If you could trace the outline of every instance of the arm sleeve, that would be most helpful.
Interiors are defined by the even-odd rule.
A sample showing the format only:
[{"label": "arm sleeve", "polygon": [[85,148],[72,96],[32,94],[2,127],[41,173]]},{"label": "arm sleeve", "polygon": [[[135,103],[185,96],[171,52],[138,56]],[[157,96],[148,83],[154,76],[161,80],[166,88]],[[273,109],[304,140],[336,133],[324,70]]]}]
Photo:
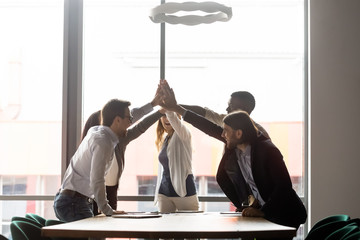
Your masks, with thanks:
[{"label": "arm sleeve", "polygon": [[183,116],[184,120],[191,124],[195,127],[207,134],[223,142],[226,142],[224,138],[222,138],[222,134],[223,128],[215,124],[203,117],[195,113],[187,110]]},{"label": "arm sleeve", "polygon": [[207,108],[205,108],[205,118],[209,120],[215,124],[219,126],[223,126],[223,120],[226,115],[224,114],[219,114]]},{"label": "arm sleeve", "polygon": [[153,110],[153,105],[152,107],[151,103],[147,103],[147,104],[141,107],[137,108],[133,108],[131,111],[131,113],[134,119],[133,118],[133,122],[137,122],[139,120],[144,116],[149,113]]},{"label": "arm sleeve", "polygon": [[180,138],[182,140],[186,140],[191,138],[191,134],[190,132],[183,123],[174,112],[166,112],[166,115],[172,127],[177,134]]},{"label": "arm sleeve", "polygon": [[148,116],[142,120],[137,124],[132,127],[133,128],[128,129],[127,137],[127,141],[129,142],[135,139],[141,135],[143,133],[160,118],[163,115],[158,111],[157,111],[152,114]]},{"label": "arm sleeve", "polygon": [[195,105],[188,105],[180,104],[182,107],[193,112],[198,114],[202,116],[205,116],[206,111],[205,108]]},{"label": "arm sleeve", "polygon": [[111,158],[110,154],[114,151],[109,148],[109,144],[104,143],[106,142],[102,142],[95,146],[93,151],[93,155],[91,160],[90,181],[90,186],[94,193],[94,197],[97,204],[100,210],[106,215],[113,215],[113,210],[108,203],[106,194],[105,179],[105,172],[106,160]]}]

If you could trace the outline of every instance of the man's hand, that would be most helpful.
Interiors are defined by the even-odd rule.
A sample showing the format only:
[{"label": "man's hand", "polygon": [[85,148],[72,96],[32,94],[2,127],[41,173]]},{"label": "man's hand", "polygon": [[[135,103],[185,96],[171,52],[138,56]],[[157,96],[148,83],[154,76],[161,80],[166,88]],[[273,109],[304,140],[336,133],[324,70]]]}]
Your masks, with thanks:
[{"label": "man's hand", "polygon": [[265,216],[263,212],[259,209],[258,209],[251,207],[247,207],[249,208],[244,208],[242,211],[242,216],[247,217],[263,217]]},{"label": "man's hand", "polygon": [[151,102],[151,105],[154,107],[160,105],[161,101],[162,101],[161,88],[160,84],[159,83],[157,90],[153,99]]},{"label": "man's hand", "polygon": [[162,108],[161,109],[160,107],[159,112],[164,115],[166,113],[166,109]]},{"label": "man's hand", "polygon": [[119,210],[121,211],[118,210],[115,210],[114,209],[113,214],[124,214],[127,212],[124,211]]},{"label": "man's hand", "polygon": [[177,103],[174,92],[170,87],[166,80],[160,80],[161,94],[161,102],[159,105],[169,111],[172,111],[182,115],[184,114],[186,110],[184,108],[177,104]]},{"label": "man's hand", "polygon": [[172,110],[168,108],[174,108],[177,104],[177,103],[173,89],[171,88],[166,80],[160,80],[160,86],[161,104],[159,105],[163,105],[165,107],[169,110]]}]

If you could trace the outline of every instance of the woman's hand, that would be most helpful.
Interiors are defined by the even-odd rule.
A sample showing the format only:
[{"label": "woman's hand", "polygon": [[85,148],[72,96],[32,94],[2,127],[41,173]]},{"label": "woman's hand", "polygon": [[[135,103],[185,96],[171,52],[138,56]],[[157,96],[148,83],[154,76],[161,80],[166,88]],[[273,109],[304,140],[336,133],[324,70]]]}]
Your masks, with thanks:
[{"label": "woman's hand", "polygon": [[166,109],[162,108],[160,108],[159,111],[161,114],[165,115],[166,111]]},{"label": "woman's hand", "polygon": [[184,108],[177,104],[177,103],[173,89],[171,89],[167,81],[165,80],[160,80],[160,87],[161,89],[160,93],[161,97],[161,102],[159,105],[169,111],[172,111],[182,115],[184,114],[186,110]]}]

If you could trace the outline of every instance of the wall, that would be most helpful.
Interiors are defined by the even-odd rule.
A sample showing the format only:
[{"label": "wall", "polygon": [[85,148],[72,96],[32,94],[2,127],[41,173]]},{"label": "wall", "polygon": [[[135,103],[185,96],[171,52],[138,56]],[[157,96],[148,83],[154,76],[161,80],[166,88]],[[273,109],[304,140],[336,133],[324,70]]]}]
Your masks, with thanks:
[{"label": "wall", "polygon": [[311,170],[310,200],[311,210],[311,226],[319,220],[327,216],[341,213],[348,214],[352,217],[360,217],[360,89],[360,0],[310,0],[310,21],[310,58],[311,136],[311,160],[310,164]]}]

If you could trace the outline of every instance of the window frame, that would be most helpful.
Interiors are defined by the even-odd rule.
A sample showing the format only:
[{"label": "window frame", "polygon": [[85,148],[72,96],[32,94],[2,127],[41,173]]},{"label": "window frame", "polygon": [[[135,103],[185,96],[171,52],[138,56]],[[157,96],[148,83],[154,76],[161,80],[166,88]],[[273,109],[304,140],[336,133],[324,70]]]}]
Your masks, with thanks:
[{"label": "window frame", "polygon": [[[64,0],[64,39],[63,80],[63,111],[62,124],[61,179],[63,179],[67,166],[79,143],[81,132],[81,121],[83,113],[82,108],[82,82],[83,78],[82,74],[83,48],[83,0],[74,1],[72,0]],[[308,33],[309,29],[308,24],[308,15],[309,9],[308,0],[304,0],[304,102],[304,149],[305,153],[304,158],[304,196],[300,198],[304,203],[307,209],[309,205],[309,192],[308,188],[309,184],[309,175],[308,173],[309,167],[309,108],[308,57]],[[54,195],[4,195],[0,194],[0,201],[53,201]],[[154,196],[118,196],[118,201],[153,201]],[[219,196],[199,196],[199,201],[210,202],[225,202],[229,201],[227,197]],[[305,233],[309,227],[305,223]],[[164,67],[165,63],[160,66]]]}]

